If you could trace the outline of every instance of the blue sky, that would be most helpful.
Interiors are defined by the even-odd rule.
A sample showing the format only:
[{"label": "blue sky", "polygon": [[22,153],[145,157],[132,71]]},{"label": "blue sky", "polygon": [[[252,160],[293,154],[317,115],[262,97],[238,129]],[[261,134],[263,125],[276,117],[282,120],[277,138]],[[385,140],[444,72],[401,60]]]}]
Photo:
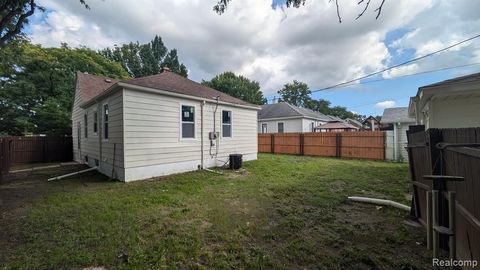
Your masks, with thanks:
[{"label": "blue sky", "polygon": [[[177,48],[182,62],[186,64],[191,79],[198,81],[210,78],[225,71],[232,71],[258,81],[266,97],[272,99],[284,84],[297,80],[305,82],[314,90],[350,80],[428,53],[477,34],[480,24],[480,1],[419,0],[387,1],[379,19],[375,19],[374,7],[381,0],[372,0],[372,7],[360,20],[354,20],[361,8],[356,1],[341,1],[342,24],[338,23],[334,6],[327,1],[307,0],[306,5],[298,9],[284,7],[285,0],[233,0],[224,15],[220,16],[212,12],[211,6],[200,1],[158,0],[144,0],[144,4],[133,7],[129,0],[116,0],[113,6],[109,0],[91,3],[91,10],[87,10],[76,1],[39,0],[40,4],[48,9],[46,13],[36,13],[28,27],[24,29],[34,42],[47,46],[59,46],[62,41],[74,47],[82,45],[96,49],[132,41],[147,42],[158,33],[169,48]],[[416,94],[418,87],[462,75],[480,71],[480,65],[406,77],[400,76],[442,68],[480,62],[479,40],[466,45],[420,61],[415,64],[363,80],[358,84],[315,93],[311,97],[327,99],[334,105],[346,106],[349,110],[366,115],[381,115],[386,106],[407,106],[409,97]],[[390,78],[381,82],[369,83],[362,82]]]}]

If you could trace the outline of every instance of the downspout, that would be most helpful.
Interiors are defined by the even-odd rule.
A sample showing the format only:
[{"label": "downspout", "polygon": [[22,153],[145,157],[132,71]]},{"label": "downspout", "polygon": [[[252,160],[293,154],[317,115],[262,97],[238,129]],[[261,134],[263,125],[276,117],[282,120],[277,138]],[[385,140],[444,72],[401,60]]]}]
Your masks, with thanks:
[{"label": "downspout", "polygon": [[201,111],[201,169],[204,169],[204,110],[205,100],[203,100],[200,105]]}]

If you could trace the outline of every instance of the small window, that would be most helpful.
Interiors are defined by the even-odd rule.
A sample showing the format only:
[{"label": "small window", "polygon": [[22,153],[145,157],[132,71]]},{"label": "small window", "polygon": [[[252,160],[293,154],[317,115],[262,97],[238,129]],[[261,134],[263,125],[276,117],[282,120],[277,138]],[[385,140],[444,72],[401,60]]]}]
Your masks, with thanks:
[{"label": "small window", "polygon": [[93,122],[93,130],[94,134],[97,134],[98,132],[98,115],[97,111],[94,111],[93,116],[94,117]]},{"label": "small window", "polygon": [[283,122],[279,122],[278,125],[278,131],[277,132],[279,133],[283,133],[284,131],[284,123]]},{"label": "small window", "polygon": [[84,134],[85,138],[88,138],[88,115],[86,112],[84,115]]},{"label": "small window", "polygon": [[315,124],[313,121],[311,124],[311,132],[312,132],[316,131],[314,130],[315,128]]},{"label": "small window", "polygon": [[104,104],[103,107],[103,116],[104,130],[103,135],[104,139],[108,139],[109,137],[109,109],[108,104]]},{"label": "small window", "polygon": [[193,106],[182,105],[181,108],[181,132],[182,138],[195,138],[195,107]]},{"label": "small window", "polygon": [[232,112],[230,111],[222,111],[222,137],[232,137]]},{"label": "small window", "polygon": [[268,128],[267,123],[263,123],[262,126],[262,133],[267,133],[268,132]]}]

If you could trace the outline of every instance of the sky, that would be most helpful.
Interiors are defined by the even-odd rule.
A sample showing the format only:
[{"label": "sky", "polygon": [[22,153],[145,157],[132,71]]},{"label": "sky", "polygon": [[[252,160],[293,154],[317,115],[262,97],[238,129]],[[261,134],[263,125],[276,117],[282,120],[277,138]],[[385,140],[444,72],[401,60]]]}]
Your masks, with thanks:
[{"label": "sky", "polygon": [[[264,95],[271,101],[284,84],[297,80],[307,83],[312,91],[357,78],[385,68],[429,53],[480,33],[480,0],[386,0],[379,18],[375,20],[376,14],[375,9],[382,0],[371,0],[370,7],[361,18],[355,19],[365,6],[357,5],[357,0],[339,1],[342,23],[338,22],[334,3],[327,0],[307,0],[305,6],[298,8],[286,8],[283,0],[232,0],[223,16],[216,14],[212,9],[217,0],[86,0],[91,9],[87,10],[76,0],[38,0],[39,4],[46,8],[45,12],[37,12],[25,30],[33,42],[48,47],[59,46],[63,41],[73,47],[82,46],[99,49],[133,41],[148,42],[156,35],[161,36],[168,48],[178,49],[180,59],[188,68],[189,78],[196,81],[207,80],[225,71],[232,71],[259,82]],[[347,86],[313,93],[312,98],[329,100],[333,105],[343,106],[356,113],[367,115],[382,115],[384,108],[408,106],[409,97],[416,94],[418,87],[450,78],[480,71],[480,38],[437,55],[383,73]],[[411,74],[467,64],[474,65],[411,76]]]}]

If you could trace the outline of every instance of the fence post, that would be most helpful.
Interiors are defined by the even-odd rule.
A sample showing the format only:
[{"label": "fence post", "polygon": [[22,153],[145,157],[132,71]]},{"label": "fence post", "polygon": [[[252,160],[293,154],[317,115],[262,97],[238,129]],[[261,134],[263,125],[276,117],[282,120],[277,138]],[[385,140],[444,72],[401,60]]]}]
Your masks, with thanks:
[{"label": "fence post", "polygon": [[341,158],[341,144],[342,140],[341,136],[341,132],[337,132],[339,133],[336,133],[336,157]]},{"label": "fence post", "polygon": [[43,154],[42,157],[43,162],[47,162],[46,157],[47,157],[46,152],[46,137],[41,138],[43,139],[42,154]]},{"label": "fence post", "polygon": [[304,133],[300,133],[299,140],[300,138],[300,155],[303,156],[304,154]]},{"label": "fence post", "polygon": [[271,135],[271,153],[274,154],[275,152],[275,135],[273,132]]},{"label": "fence post", "polygon": [[[442,142],[443,138],[442,133],[440,129],[427,129],[427,137],[428,149],[430,156],[431,167],[432,171],[432,175],[445,175],[445,169],[444,162],[441,150],[436,147],[438,143]],[[448,203],[447,199],[443,196],[438,196],[436,200],[437,200],[438,211],[437,214],[438,225],[448,227]],[[441,195],[446,189],[446,181],[433,181],[432,186],[434,190],[438,190]],[[439,235],[439,246],[444,249],[448,249],[448,237],[444,235]],[[431,205],[435,205],[434,201]]]}]

